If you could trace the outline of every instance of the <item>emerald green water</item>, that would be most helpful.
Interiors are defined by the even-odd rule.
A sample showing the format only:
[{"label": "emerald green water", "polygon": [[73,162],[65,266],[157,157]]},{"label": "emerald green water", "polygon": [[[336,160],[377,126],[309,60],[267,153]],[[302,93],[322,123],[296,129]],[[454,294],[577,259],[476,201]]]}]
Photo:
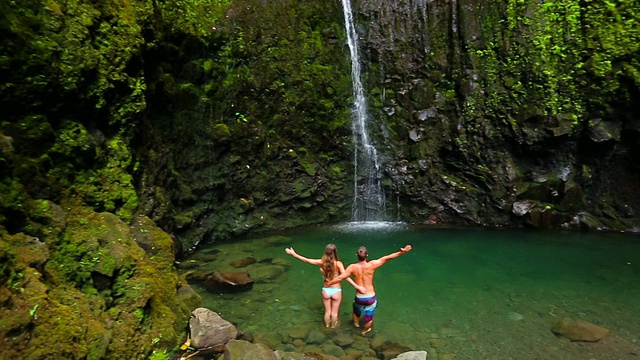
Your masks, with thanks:
[{"label": "emerald green water", "polygon": [[[284,248],[291,245],[302,255],[318,259],[329,241],[337,245],[341,260],[347,265],[356,261],[355,253],[360,244],[368,247],[370,260],[395,251],[406,244],[413,245],[413,251],[389,262],[377,271],[375,281],[378,303],[372,334],[363,340],[350,323],[351,305],[355,290],[344,281],[340,331],[348,331],[360,342],[378,337],[429,352],[429,359],[638,359],[640,355],[640,236],[617,234],[408,228],[356,229],[346,226],[307,229],[285,234],[278,240],[250,239],[214,244],[201,250],[191,258],[199,265],[195,272],[218,270],[247,270],[256,281],[251,291],[234,294],[212,294],[194,285],[195,289],[203,296],[203,305],[219,313],[242,331],[254,334],[257,339],[268,339],[271,347],[303,351],[305,344],[289,344],[291,330],[304,325],[321,329],[323,310],[320,293],[322,281],[318,268],[301,262],[285,254]],[[554,335],[549,329],[562,317],[583,320],[609,329],[611,335],[597,343],[572,342]],[[271,274],[264,266],[274,258],[281,258],[291,263],[291,267],[280,274]],[[232,269],[228,263],[248,256],[254,256],[259,263],[246,268]],[[215,260],[204,260],[213,250],[219,252]]]}]

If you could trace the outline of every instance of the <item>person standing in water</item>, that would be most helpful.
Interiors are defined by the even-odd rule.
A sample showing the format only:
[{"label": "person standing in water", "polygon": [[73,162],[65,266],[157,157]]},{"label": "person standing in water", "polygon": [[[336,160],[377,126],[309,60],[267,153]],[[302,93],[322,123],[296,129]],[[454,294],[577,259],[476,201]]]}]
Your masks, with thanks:
[{"label": "person standing in water", "polygon": [[[339,259],[336,245],[332,244],[328,244],[325,248],[324,254],[321,259],[310,259],[296,253],[292,247],[286,248],[285,252],[297,259],[309,264],[319,266],[325,282],[332,280],[345,271],[344,265]],[[324,315],[324,326],[334,328],[338,325],[339,319],[339,309],[342,299],[342,289],[339,281],[322,288],[322,295],[325,312]],[[363,293],[367,290],[362,286],[357,285],[350,277],[346,280],[358,291]]]},{"label": "person standing in water", "polygon": [[355,327],[360,327],[360,319],[361,315],[364,323],[362,334],[363,336],[371,330],[373,322],[373,318],[377,304],[376,295],[373,283],[375,271],[383,265],[389,260],[394,259],[412,250],[412,245],[407,245],[397,252],[387,255],[375,260],[367,261],[368,254],[366,247],[362,246],[357,251],[358,262],[354,264],[349,265],[343,273],[330,281],[325,282],[326,287],[346,279],[353,275],[355,279],[355,283],[364,287],[366,291],[356,294],[353,305],[353,319]]}]

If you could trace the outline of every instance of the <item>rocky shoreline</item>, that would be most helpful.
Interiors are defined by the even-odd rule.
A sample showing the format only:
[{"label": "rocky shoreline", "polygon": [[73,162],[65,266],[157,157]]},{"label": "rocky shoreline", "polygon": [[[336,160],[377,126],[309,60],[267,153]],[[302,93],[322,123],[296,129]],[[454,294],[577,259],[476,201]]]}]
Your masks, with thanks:
[{"label": "rocky shoreline", "polygon": [[317,329],[312,325],[295,327],[289,334],[289,344],[278,344],[268,337],[255,337],[248,333],[242,333],[232,324],[210,309],[202,308],[197,308],[192,313],[189,336],[182,348],[181,360],[192,359],[213,359],[236,360],[248,359],[259,360],[335,360],[342,359],[375,360],[427,360],[428,352],[423,350],[415,351],[407,346],[384,340],[378,336],[371,338],[360,336],[355,336],[353,331],[337,329]]}]

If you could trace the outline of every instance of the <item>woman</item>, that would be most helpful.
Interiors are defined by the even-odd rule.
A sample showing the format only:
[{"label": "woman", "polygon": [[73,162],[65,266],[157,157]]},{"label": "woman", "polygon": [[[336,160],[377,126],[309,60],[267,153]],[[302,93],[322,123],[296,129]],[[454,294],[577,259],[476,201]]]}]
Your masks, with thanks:
[{"label": "woman", "polygon": [[[325,282],[329,281],[338,276],[345,271],[343,263],[339,260],[336,245],[332,244],[328,244],[325,248],[324,256],[320,259],[310,259],[296,253],[294,249],[290,247],[285,249],[286,253],[300,260],[309,264],[319,266]],[[324,321],[325,327],[335,328],[338,324],[339,316],[339,309],[342,299],[342,289],[339,282],[329,287],[322,287],[322,293],[323,303],[325,308]],[[356,284],[350,277],[346,279],[357,291],[365,293],[366,289]]]}]

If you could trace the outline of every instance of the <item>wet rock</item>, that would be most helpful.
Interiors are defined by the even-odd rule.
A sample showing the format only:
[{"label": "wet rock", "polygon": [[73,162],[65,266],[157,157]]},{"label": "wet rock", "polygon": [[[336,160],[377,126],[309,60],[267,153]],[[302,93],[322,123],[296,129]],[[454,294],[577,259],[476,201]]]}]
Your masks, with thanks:
[{"label": "wet rock", "polygon": [[277,333],[267,333],[265,334],[257,334],[254,338],[254,342],[264,344],[270,348],[274,349],[275,348],[276,348],[282,344],[282,342],[280,338]]},{"label": "wet rock", "polygon": [[584,194],[581,186],[572,180],[566,183],[564,187],[563,196],[558,208],[564,211],[569,211],[584,208],[585,203]]},{"label": "wet rock", "polygon": [[430,339],[429,343],[431,347],[432,347],[435,349],[442,349],[445,347],[446,343],[444,339],[438,338],[433,338],[435,339]]},{"label": "wet rock", "polygon": [[507,318],[510,320],[515,321],[519,321],[523,319],[523,317],[521,314],[514,312],[510,312],[507,314]]},{"label": "wet rock", "polygon": [[177,290],[177,295],[179,300],[184,304],[190,308],[196,308],[201,305],[202,299],[200,295],[196,293],[190,285],[184,282]]},{"label": "wet rock", "polygon": [[284,267],[267,264],[259,264],[250,268],[251,271],[255,280],[262,283],[265,282],[271,282],[277,279],[284,274],[285,270]]},{"label": "wet rock", "polygon": [[319,352],[309,351],[308,351],[303,354],[303,359],[306,360],[340,360],[336,357],[331,355],[323,354]]},{"label": "wet rock", "polygon": [[302,353],[298,353],[291,351],[277,350],[275,351],[276,359],[279,360],[306,360],[306,359]]},{"label": "wet rock", "polygon": [[340,330],[335,332],[331,338],[334,343],[342,347],[350,345],[354,342],[354,339],[352,335],[352,332],[343,330]]},{"label": "wet rock", "polygon": [[207,291],[216,292],[232,292],[245,291],[251,289],[254,282],[249,273],[245,271],[233,272],[216,272],[218,271],[212,273],[194,274],[187,277],[187,280],[198,282],[201,282]]},{"label": "wet rock", "polygon": [[308,345],[303,348],[303,352],[306,353],[320,354],[322,353],[322,349],[317,345]]},{"label": "wet rock", "polygon": [[608,122],[601,119],[593,119],[589,121],[589,137],[593,142],[599,143],[612,140],[616,141],[620,140],[621,126],[621,122]]},{"label": "wet rock", "polygon": [[426,360],[428,355],[427,351],[410,351],[401,354],[393,360]]},{"label": "wet rock", "polygon": [[49,260],[49,246],[38,238],[27,235],[23,233],[19,233],[13,236],[14,244],[14,248],[17,254],[19,263],[20,262],[36,268],[41,269],[43,264]]},{"label": "wet rock", "polygon": [[286,260],[282,258],[273,258],[271,262],[272,265],[280,266],[284,268],[289,268],[292,266],[290,261]]},{"label": "wet rock", "polygon": [[181,261],[176,261],[175,264],[178,269],[184,269],[182,270],[190,269],[198,268],[199,264],[197,261],[193,260],[187,260],[189,261],[185,261],[179,262]]},{"label": "wet rock", "polygon": [[8,156],[13,154],[14,150],[13,145],[12,147],[13,138],[0,133],[0,151],[3,155]]},{"label": "wet rock", "polygon": [[261,344],[254,344],[244,340],[231,340],[225,347],[223,360],[245,360],[249,359],[254,360],[276,360],[278,359],[273,351],[265,345]]},{"label": "wet rock", "polygon": [[203,254],[199,256],[199,260],[206,263],[207,262],[214,262],[221,258],[221,256],[220,255],[216,253],[217,254]]},{"label": "wet rock", "polygon": [[603,224],[590,214],[586,212],[579,212],[573,216],[569,222],[562,224],[562,229],[578,229],[595,230],[599,230],[604,228]]},{"label": "wet rock", "polygon": [[514,215],[519,216],[523,216],[528,213],[536,206],[536,202],[532,200],[526,200],[524,201],[517,201],[513,203],[513,207],[511,211],[512,211]]},{"label": "wet rock", "polygon": [[429,119],[434,119],[438,120],[442,117],[438,112],[437,107],[433,107],[428,109],[420,110],[414,112],[414,116],[417,120],[421,121],[425,121]]},{"label": "wet rock", "polygon": [[554,334],[562,336],[574,341],[580,341],[595,342],[600,340],[607,336],[609,332],[608,329],[580,320],[575,320],[568,318],[563,318],[553,326],[551,330]]},{"label": "wet rock", "polygon": [[289,333],[289,337],[292,339],[304,339],[308,336],[311,329],[309,325],[298,325],[291,329]]},{"label": "wet rock", "polygon": [[563,224],[571,221],[571,215],[569,214],[560,212],[552,209],[550,205],[543,206],[541,203],[540,207],[533,208],[529,213],[524,216],[525,223],[534,227],[542,229],[557,229]]},{"label": "wet rock", "polygon": [[246,267],[247,266],[251,264],[253,264],[257,262],[256,258],[250,256],[243,259],[237,260],[230,263],[230,265],[236,268]]},{"label": "wet rock", "polygon": [[323,344],[322,346],[322,350],[323,354],[328,354],[326,355],[334,356],[337,358],[341,358],[347,354],[345,352],[341,347],[331,343],[327,343],[329,344]]},{"label": "wet rock", "polygon": [[421,132],[422,132],[420,128],[413,128],[409,130],[409,138],[415,142],[419,142],[421,140],[422,136]]},{"label": "wet rock", "polygon": [[252,287],[254,282],[248,272],[243,271],[239,272],[215,272],[213,278],[209,278],[207,282],[205,283],[207,286],[219,289],[223,289],[231,292],[248,290]]},{"label": "wet rock", "polygon": [[229,322],[225,320],[218,314],[206,308],[198,308],[193,311],[189,322],[191,346],[196,349],[215,349],[223,352],[225,344],[237,337],[238,333],[237,329]]},{"label": "wet rock", "polygon": [[309,332],[306,342],[309,344],[321,344],[326,340],[326,336],[320,331],[316,329],[314,329]]},{"label": "wet rock", "polygon": [[371,345],[370,343],[371,348],[376,350],[380,350],[382,347],[387,341],[384,337],[376,334],[371,341]]},{"label": "wet rock", "polygon": [[393,359],[397,357],[401,354],[412,350],[410,347],[393,342],[387,340],[381,347],[379,354],[380,359],[385,360],[389,360]]}]

